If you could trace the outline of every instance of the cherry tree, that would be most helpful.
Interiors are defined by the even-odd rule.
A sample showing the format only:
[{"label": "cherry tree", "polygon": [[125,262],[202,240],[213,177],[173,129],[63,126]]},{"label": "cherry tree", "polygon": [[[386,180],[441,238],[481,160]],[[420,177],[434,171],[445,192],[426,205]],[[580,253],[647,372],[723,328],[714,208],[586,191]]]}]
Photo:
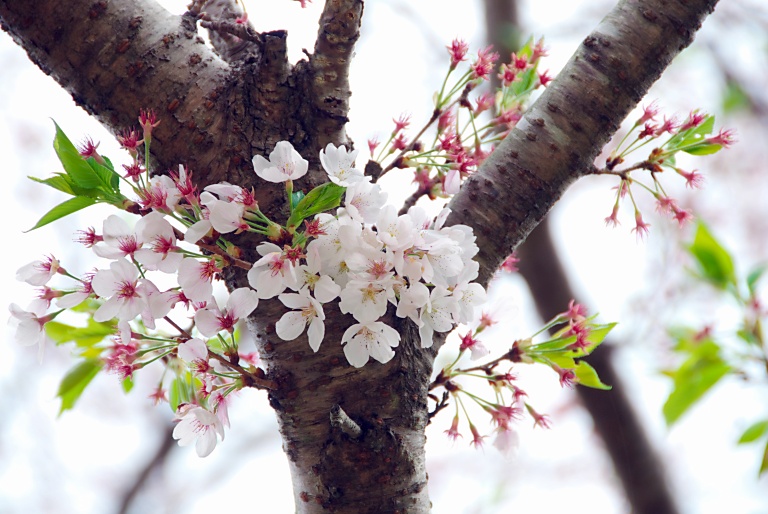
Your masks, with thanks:
[{"label": "cherry tree", "polygon": [[[245,232],[233,237],[234,247],[202,247],[222,259],[209,259],[204,270],[195,258],[168,264],[177,234],[147,213],[134,241],[117,218],[105,224],[101,235],[84,233],[106,258],[131,257],[146,267],[175,266],[187,301],[209,301],[194,314],[197,327],[205,337],[232,330],[237,319],[246,317],[264,366],[261,372],[249,370],[226,348],[212,361],[203,340],[189,336],[174,348],[179,359],[201,368],[224,366],[222,373],[237,371],[244,385],[265,389],[278,418],[299,512],[427,512],[430,506],[424,458],[424,428],[447,398],[430,401],[431,388],[441,386],[451,393],[450,375],[433,373],[433,362],[454,322],[468,322],[472,300],[575,179],[591,174],[616,174],[620,181],[617,203],[627,182],[620,152],[603,170],[594,166],[595,157],[667,65],[690,41],[716,1],[673,3],[643,0],[620,2],[582,43],[556,79],[536,77],[546,89],[521,116],[510,120],[503,139],[472,173],[462,176],[459,168],[426,176],[418,193],[429,196],[436,185],[453,197],[444,217],[418,224],[416,210],[401,214],[381,202],[364,176],[374,179],[415,159],[416,141],[389,141],[397,152],[388,165],[373,157],[367,167],[345,130],[350,92],[348,73],[363,14],[362,0],[326,1],[313,51],[296,64],[287,60],[285,31],[255,33],[239,6],[229,1],[195,2],[183,16],[172,16],[150,1],[117,6],[106,2],[71,2],[66,5],[41,0],[20,5],[0,1],[0,19],[5,30],[89,112],[119,136],[125,148],[137,150],[140,137],[148,154],[135,157],[139,171],[125,171],[138,181],[145,180],[145,206],[161,211],[169,205],[160,180],[140,177],[150,170],[173,170],[178,192],[191,169],[208,214],[186,228],[199,234]],[[306,255],[287,255],[285,235],[269,231],[275,223],[263,222],[260,230],[242,231],[242,205],[259,220],[292,218],[312,192],[329,193],[345,187],[347,216],[376,226],[380,242],[396,255],[380,270],[378,256],[356,266],[360,272],[385,274],[399,265],[411,288],[398,292],[395,285],[371,292],[370,283],[350,278],[343,289],[319,270],[333,257],[324,245],[306,246]],[[92,316],[97,323],[115,317],[123,322],[142,314],[145,325],[166,315],[164,294],[151,288],[126,261],[117,261],[94,275],[90,292],[106,300]],[[441,284],[438,274],[428,276],[432,290],[413,286],[427,271],[396,263],[398,250],[412,247],[419,225],[434,248],[446,245],[437,240],[437,232],[454,227],[449,238],[459,245],[470,229],[476,251],[464,251],[479,264],[472,279]],[[180,404],[177,438],[206,455],[223,435],[225,421],[197,404]],[[44,343],[41,327],[49,320],[40,309],[12,310],[30,341]],[[63,268],[52,257],[20,271],[23,279],[39,285]],[[225,279],[235,301],[223,305],[210,302],[209,278],[218,273]],[[578,327],[587,317],[578,305],[570,305],[559,319],[579,342]],[[472,79],[486,79],[493,61],[491,49],[482,49],[472,64]],[[311,227],[317,211],[307,199],[301,221],[307,220],[306,234],[343,229],[335,224]],[[141,254],[141,238],[165,241],[164,256]],[[448,294],[467,299],[467,311],[444,313]],[[468,51],[457,41],[450,47],[451,67],[464,60]],[[504,358],[519,363],[528,343],[521,341]],[[462,350],[480,351],[474,332],[462,338]],[[554,365],[563,384],[578,379],[574,371]],[[728,145],[729,133],[712,135],[707,145]],[[707,120],[692,114],[683,130],[694,130]],[[502,426],[512,414],[499,408],[491,414]],[[210,30],[211,47],[197,34],[200,27]],[[638,212],[635,229],[640,235],[648,228]],[[142,133],[130,132],[141,109]],[[120,360],[132,348],[118,348],[111,357]],[[680,219],[686,213],[670,203],[667,208]],[[96,148],[84,148],[85,156],[99,160]],[[432,123],[446,112],[438,101]],[[648,106],[639,128],[656,113]],[[337,309],[322,306],[339,296]],[[366,232],[349,235],[352,240],[366,239]],[[387,303],[397,295],[397,314]],[[133,338],[119,325],[124,343]],[[57,133],[59,148],[65,146],[65,135]],[[531,44],[529,58],[542,48]],[[681,137],[675,143],[701,144]],[[465,260],[451,266],[472,267]]]}]

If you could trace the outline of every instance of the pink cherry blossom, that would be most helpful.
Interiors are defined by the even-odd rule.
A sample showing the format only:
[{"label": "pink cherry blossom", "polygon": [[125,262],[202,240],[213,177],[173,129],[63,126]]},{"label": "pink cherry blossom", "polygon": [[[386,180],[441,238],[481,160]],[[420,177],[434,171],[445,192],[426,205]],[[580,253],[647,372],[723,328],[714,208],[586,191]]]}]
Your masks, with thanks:
[{"label": "pink cherry blossom", "polygon": [[107,299],[93,315],[95,321],[102,322],[117,318],[121,320],[131,320],[140,314],[145,307],[145,301],[139,290],[139,273],[135,266],[123,258],[110,263],[110,269],[96,272],[92,284],[93,289],[96,294]]},{"label": "pink cherry blossom", "polygon": [[179,446],[186,446],[196,442],[196,451],[199,457],[206,457],[213,451],[217,443],[217,433],[223,441],[225,435],[223,424],[216,415],[200,406],[189,404],[181,404],[177,412],[179,422],[173,430],[173,438],[178,440]]},{"label": "pink cherry blossom", "polygon": [[246,287],[244,288],[239,288],[231,292],[227,300],[226,308],[222,310],[218,309],[215,300],[209,304],[206,308],[198,310],[194,317],[197,328],[205,337],[213,337],[222,331],[233,332],[236,324],[239,320],[248,316],[257,307],[259,299],[256,291]]},{"label": "pink cherry blossom", "polygon": [[20,268],[17,272],[16,276],[17,280],[23,281],[34,286],[42,286],[46,285],[53,275],[57,273],[60,268],[60,263],[55,257],[49,256],[43,260],[30,263]]},{"label": "pink cherry blossom", "polygon": [[179,266],[178,275],[178,281],[183,290],[186,297],[195,302],[206,302],[210,300],[212,293],[212,281],[215,275],[222,271],[218,266],[215,259],[211,259],[203,261],[199,261],[193,258],[184,258]]}]

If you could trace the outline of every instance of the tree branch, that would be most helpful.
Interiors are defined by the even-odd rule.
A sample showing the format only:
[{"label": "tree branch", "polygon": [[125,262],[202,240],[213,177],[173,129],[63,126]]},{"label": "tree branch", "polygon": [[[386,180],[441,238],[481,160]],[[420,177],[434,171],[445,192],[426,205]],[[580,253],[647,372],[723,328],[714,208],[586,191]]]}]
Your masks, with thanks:
[{"label": "tree branch", "polygon": [[153,471],[162,467],[171,451],[175,446],[175,439],[172,437],[173,425],[169,425],[164,432],[161,443],[150,460],[146,462],[144,466],[135,477],[130,487],[124,493],[120,499],[118,513],[121,514],[127,514],[134,500],[146,483]]},{"label": "tree branch", "polygon": [[217,131],[216,104],[229,72],[228,66],[215,55],[197,35],[193,16],[173,16],[153,1],[139,0],[130,2],[31,0],[22,2],[0,0],[0,25],[28,54],[31,60],[69,92],[77,103],[115,133],[136,125],[139,109],[154,109],[163,122],[153,131],[152,153],[160,163],[186,163],[196,170],[220,167],[222,142],[215,139],[225,136]]},{"label": "tree branch", "polygon": [[320,114],[318,132],[319,137],[324,139],[318,142],[322,148],[327,142],[348,143],[344,125],[348,122],[349,100],[351,93],[349,83],[349,67],[352,59],[354,46],[359,37],[363,7],[363,0],[327,0],[319,23],[319,29],[314,51],[310,58],[314,107]]},{"label": "tree branch", "polygon": [[[208,0],[202,2],[198,1],[192,4],[202,20],[201,25],[208,30],[209,38],[214,49],[224,60],[231,63],[244,58],[251,53],[257,53],[257,48],[254,44],[256,37],[252,26],[248,22],[242,7],[234,0]],[[245,24],[235,23],[238,19],[245,20]]]},{"label": "tree branch", "polygon": [[524,117],[463,187],[450,204],[452,211],[448,224],[464,223],[473,226],[479,248],[480,282],[486,283],[503,260],[527,235],[549,210],[573,181],[583,175],[626,116],[642,98],[674,57],[690,43],[705,17],[712,12],[718,0],[624,0],[617,5],[585,40],[558,76],[528,111]]}]

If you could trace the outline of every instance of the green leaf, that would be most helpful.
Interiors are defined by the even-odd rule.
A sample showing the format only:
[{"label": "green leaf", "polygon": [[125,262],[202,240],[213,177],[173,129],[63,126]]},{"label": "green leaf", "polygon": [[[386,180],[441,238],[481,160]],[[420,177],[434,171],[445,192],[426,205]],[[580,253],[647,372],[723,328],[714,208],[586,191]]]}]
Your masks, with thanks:
[{"label": "green leaf", "polygon": [[764,264],[752,270],[748,275],[746,280],[749,291],[751,295],[754,295],[757,282],[758,282],[768,268],[768,265]]},{"label": "green leaf", "polygon": [[72,409],[75,404],[88,385],[101,369],[103,365],[101,360],[95,359],[86,359],[70,369],[61,381],[57,395],[62,400],[59,416],[65,411]]},{"label": "green leaf", "polygon": [[713,133],[715,118],[713,115],[707,115],[704,121],[699,125],[677,134],[670,139],[666,145],[669,150],[673,150],[692,145],[703,140],[707,134]]},{"label": "green leaf", "polygon": [[576,375],[578,384],[595,389],[608,390],[612,389],[612,387],[603,383],[599,378],[595,369],[587,363],[583,361],[579,361],[574,371]]},{"label": "green leaf", "polygon": [[66,172],[76,185],[88,189],[98,189],[101,183],[99,176],[95,173],[91,167],[83,158],[75,146],[74,146],[55,121],[54,121],[56,132],[53,145],[56,153]]},{"label": "green leaf", "polygon": [[41,183],[73,196],[81,196],[85,197],[96,198],[100,196],[101,191],[97,189],[88,189],[77,186],[71,179],[69,176],[63,173],[55,173],[54,176],[44,179],[28,176],[28,178],[36,182]]},{"label": "green leaf", "polygon": [[733,81],[727,81],[726,88],[723,97],[723,103],[722,108],[725,113],[749,108],[750,104],[749,98],[739,84]]},{"label": "green leaf", "polygon": [[698,145],[682,150],[688,154],[700,156],[713,154],[717,152],[722,149],[722,145],[714,143],[702,143]]},{"label": "green leaf", "polygon": [[90,197],[76,196],[54,207],[39,219],[35,226],[25,232],[31,231],[46,225],[61,218],[95,204],[98,201]]},{"label": "green leaf", "polygon": [[225,348],[224,347],[221,340],[217,337],[214,337],[207,340],[206,344],[209,349],[214,352],[220,354],[224,353]]},{"label": "green leaf", "polygon": [[123,379],[121,383],[124,393],[128,393],[133,389],[134,383],[131,377],[129,376],[128,376],[124,379]]},{"label": "green leaf", "polygon": [[753,442],[759,439],[764,435],[768,434],[768,420],[764,420],[755,423],[748,427],[741,436],[737,443],[738,444],[743,444]]},{"label": "green leaf", "polygon": [[707,280],[720,289],[725,289],[730,285],[736,285],[736,281],[735,270],[731,255],[714,237],[708,229],[703,223],[699,223],[697,229],[693,242],[687,249],[696,260],[699,266],[699,270],[703,278]]},{"label": "green leaf", "polygon": [[701,351],[690,356],[673,375],[674,384],[673,389],[663,407],[663,413],[668,427],[673,424],[698,401],[703,397],[706,392],[731,370],[730,366],[719,357],[719,348],[713,341],[707,341],[701,345]]},{"label": "green leaf", "polygon": [[305,196],[305,195],[302,191],[298,191],[291,194],[291,203],[290,207],[291,211],[295,210],[296,207],[299,203]]},{"label": "green leaf", "polygon": [[180,403],[189,403],[194,397],[195,382],[191,374],[187,371],[184,371],[173,380],[169,388],[169,405],[174,413],[175,413]]},{"label": "green leaf", "polygon": [[89,319],[86,327],[76,327],[55,321],[51,321],[45,324],[46,333],[52,340],[58,344],[74,341],[79,347],[90,347],[115,333],[115,324],[106,322],[99,322]]},{"label": "green leaf", "polygon": [[47,185],[55,189],[73,196],[78,196],[75,192],[72,184],[67,175],[60,173],[56,173],[54,176],[44,179],[28,176],[30,180]]},{"label": "green leaf", "polygon": [[330,182],[328,182],[313,189],[299,201],[289,219],[286,226],[295,227],[303,220],[316,214],[324,212],[339,206],[342,196],[347,189]]},{"label": "green leaf", "polygon": [[768,441],[767,441],[762,460],[758,476],[762,476],[764,473],[768,472]]},{"label": "green leaf", "polygon": [[106,192],[106,191],[119,192],[119,175],[105,166],[99,163],[92,157],[89,157],[86,161],[98,178],[101,183],[100,189]]},{"label": "green leaf", "polygon": [[586,356],[592,353],[604,340],[607,335],[618,323],[613,323],[590,326],[590,331],[586,338],[588,345],[584,348],[579,348],[569,349],[568,347],[577,341],[577,336],[560,337],[534,345],[525,350],[528,353],[538,353],[545,354],[549,358],[549,352],[562,352],[566,350],[569,357],[574,358],[578,358]]},{"label": "green leaf", "polygon": [[741,339],[747,343],[753,345],[760,346],[761,342],[760,340],[754,332],[746,329],[742,328],[736,331],[736,335]]}]

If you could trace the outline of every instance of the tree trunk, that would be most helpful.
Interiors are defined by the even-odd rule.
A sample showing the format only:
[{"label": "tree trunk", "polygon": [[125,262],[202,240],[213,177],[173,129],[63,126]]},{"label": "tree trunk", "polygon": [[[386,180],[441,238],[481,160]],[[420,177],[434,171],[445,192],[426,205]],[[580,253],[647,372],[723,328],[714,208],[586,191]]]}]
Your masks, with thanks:
[{"label": "tree trunk", "polygon": [[[187,163],[200,186],[224,180],[254,189],[262,210],[282,220],[287,213],[282,190],[256,180],[250,163],[252,155],[268,153],[277,141],[289,140],[310,163],[310,174],[295,187],[306,189],[323,180],[317,152],[328,143],[348,143],[345,131],[349,92],[347,73],[362,14],[362,0],[327,0],[313,54],[293,66],[285,58],[285,31],[258,34],[218,19],[218,32],[238,34],[237,41],[223,37],[222,45],[238,43],[237,51],[213,53],[196,34],[195,12],[173,17],[149,0],[128,2],[31,0],[23,2],[0,0],[0,23],[38,66],[65,87],[77,102],[115,132],[131,127],[140,108],[154,108],[163,120],[153,135],[152,153],[159,171]],[[376,512],[429,512],[424,446],[428,407],[426,394],[437,344],[431,350],[420,350],[416,332],[407,324],[400,324],[401,342],[394,359],[384,366],[372,362],[360,370],[348,366],[338,341],[353,319],[340,314],[328,316],[323,346],[315,355],[304,337],[288,343],[275,338],[274,325],[282,309],[276,301],[264,301],[249,324],[257,339],[268,377],[279,385],[269,398],[276,411],[292,473],[297,512],[371,513]],[[464,223],[474,227],[480,249],[481,281],[486,283],[497,266],[530,232],[573,180],[587,173],[601,148],[674,56],[690,43],[702,20],[713,8],[717,0],[633,0],[621,2],[583,42],[566,68],[453,200],[449,223]],[[244,237],[235,242],[243,248],[246,259],[255,260],[256,237]],[[225,274],[230,286],[245,284],[244,275],[232,271]]]}]

